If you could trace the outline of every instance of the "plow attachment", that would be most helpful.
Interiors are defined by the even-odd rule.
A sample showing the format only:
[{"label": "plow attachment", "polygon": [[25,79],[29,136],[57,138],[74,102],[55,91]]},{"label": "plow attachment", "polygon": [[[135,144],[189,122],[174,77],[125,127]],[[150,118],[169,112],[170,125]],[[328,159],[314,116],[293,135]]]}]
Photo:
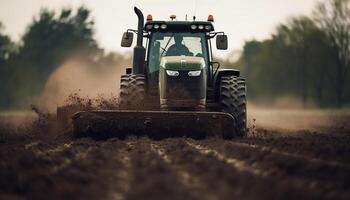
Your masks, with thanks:
[{"label": "plow attachment", "polygon": [[200,138],[211,135],[227,138],[233,137],[235,132],[235,120],[231,115],[219,112],[197,112],[175,111],[131,111],[127,110],[123,111],[107,110],[100,110],[98,111],[81,111],[74,114],[72,120],[74,135],[78,137],[108,138],[113,137],[123,138],[128,135],[146,135],[153,138],[180,137],[184,136],[196,138]]}]

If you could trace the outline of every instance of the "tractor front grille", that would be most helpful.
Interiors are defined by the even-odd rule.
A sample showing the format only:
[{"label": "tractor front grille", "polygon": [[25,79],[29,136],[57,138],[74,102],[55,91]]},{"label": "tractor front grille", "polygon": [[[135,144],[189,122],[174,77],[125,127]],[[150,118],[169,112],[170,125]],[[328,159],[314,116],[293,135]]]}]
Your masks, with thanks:
[{"label": "tractor front grille", "polygon": [[164,97],[167,99],[175,99],[179,100],[184,99],[202,99],[206,97],[206,89],[205,91],[206,86],[206,82],[203,75],[201,75],[197,77],[191,77],[187,75],[189,71],[185,70],[183,71],[179,71],[179,76],[170,76],[166,75],[165,77],[164,84]]}]

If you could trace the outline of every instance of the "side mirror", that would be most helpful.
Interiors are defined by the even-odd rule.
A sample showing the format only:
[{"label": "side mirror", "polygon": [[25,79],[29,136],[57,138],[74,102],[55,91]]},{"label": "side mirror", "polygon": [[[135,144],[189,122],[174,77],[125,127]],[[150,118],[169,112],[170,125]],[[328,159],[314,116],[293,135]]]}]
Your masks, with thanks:
[{"label": "side mirror", "polygon": [[228,47],[228,42],[227,35],[217,35],[216,38],[216,45],[217,49],[222,50],[226,50]]},{"label": "side mirror", "polygon": [[133,40],[133,33],[131,32],[124,32],[123,36],[122,37],[121,46],[124,47],[131,47]]}]

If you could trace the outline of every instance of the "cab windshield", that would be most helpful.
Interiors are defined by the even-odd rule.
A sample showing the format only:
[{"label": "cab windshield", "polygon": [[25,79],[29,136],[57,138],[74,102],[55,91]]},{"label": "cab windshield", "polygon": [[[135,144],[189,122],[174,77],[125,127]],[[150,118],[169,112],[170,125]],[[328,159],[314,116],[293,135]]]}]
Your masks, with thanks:
[{"label": "cab windshield", "polygon": [[149,54],[149,73],[153,73],[159,70],[160,63],[161,57],[172,56],[190,56],[203,57],[206,63],[208,63],[207,58],[208,58],[206,46],[206,40],[205,33],[200,33],[178,32],[174,33],[174,32],[169,33],[159,32],[154,32],[149,45],[150,49]]}]

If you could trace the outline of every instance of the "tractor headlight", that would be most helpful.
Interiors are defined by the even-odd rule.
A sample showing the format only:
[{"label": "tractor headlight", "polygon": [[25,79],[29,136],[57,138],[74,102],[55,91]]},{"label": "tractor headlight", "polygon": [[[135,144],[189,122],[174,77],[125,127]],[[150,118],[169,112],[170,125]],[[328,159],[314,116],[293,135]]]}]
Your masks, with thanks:
[{"label": "tractor headlight", "polygon": [[160,29],[166,29],[167,27],[167,25],[166,24],[162,24],[160,27],[162,28]]},{"label": "tractor headlight", "polygon": [[149,23],[146,27],[147,30],[151,30],[153,27],[154,26],[150,24]]},{"label": "tractor headlight", "polygon": [[206,25],[205,28],[208,32],[209,31],[213,29],[212,28],[210,25]]},{"label": "tractor headlight", "polygon": [[199,71],[189,71],[188,74],[189,76],[194,77],[199,76],[201,74],[201,70],[197,70]]},{"label": "tractor headlight", "polygon": [[177,71],[170,70],[166,70],[167,75],[172,76],[179,76],[179,72]]},{"label": "tractor headlight", "polygon": [[196,30],[197,28],[197,26],[195,25],[191,25],[191,29],[193,30]]},{"label": "tractor headlight", "polygon": [[198,28],[199,30],[203,30],[204,28],[204,26],[203,25],[199,25]]},{"label": "tractor headlight", "polygon": [[157,24],[155,24],[154,27],[154,29],[159,29],[160,26]]}]

